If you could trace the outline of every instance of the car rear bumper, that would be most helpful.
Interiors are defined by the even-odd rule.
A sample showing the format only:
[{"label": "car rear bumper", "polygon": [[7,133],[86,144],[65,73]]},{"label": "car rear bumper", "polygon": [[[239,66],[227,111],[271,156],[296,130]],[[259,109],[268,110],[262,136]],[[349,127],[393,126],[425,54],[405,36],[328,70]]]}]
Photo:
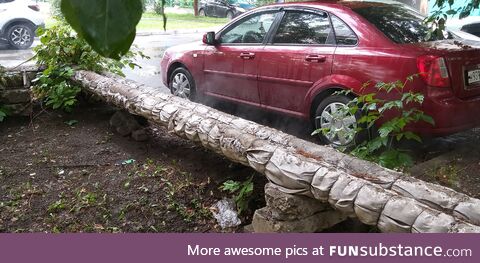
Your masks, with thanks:
[{"label": "car rear bumper", "polygon": [[425,136],[443,136],[467,130],[480,125],[480,96],[465,99],[465,100],[454,97],[434,99],[426,98],[424,104],[424,112],[432,117],[435,122],[434,126],[424,123],[419,123],[412,128],[413,131]]}]

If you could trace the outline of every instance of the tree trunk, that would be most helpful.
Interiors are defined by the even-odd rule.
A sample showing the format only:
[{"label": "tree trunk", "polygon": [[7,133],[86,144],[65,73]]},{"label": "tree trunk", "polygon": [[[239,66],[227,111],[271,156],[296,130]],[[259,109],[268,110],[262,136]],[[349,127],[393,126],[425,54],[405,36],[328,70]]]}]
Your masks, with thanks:
[{"label": "tree trunk", "polygon": [[198,0],[193,0],[194,15],[197,16],[198,16]]}]

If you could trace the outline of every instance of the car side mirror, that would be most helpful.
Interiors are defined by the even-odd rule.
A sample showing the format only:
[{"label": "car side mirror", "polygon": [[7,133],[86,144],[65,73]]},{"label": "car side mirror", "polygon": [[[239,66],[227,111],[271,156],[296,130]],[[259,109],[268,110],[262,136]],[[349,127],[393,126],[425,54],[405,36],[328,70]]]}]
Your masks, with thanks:
[{"label": "car side mirror", "polygon": [[203,41],[202,39],[203,43],[204,43],[208,45],[215,45],[215,32],[211,31],[213,32],[208,32],[203,35]]}]

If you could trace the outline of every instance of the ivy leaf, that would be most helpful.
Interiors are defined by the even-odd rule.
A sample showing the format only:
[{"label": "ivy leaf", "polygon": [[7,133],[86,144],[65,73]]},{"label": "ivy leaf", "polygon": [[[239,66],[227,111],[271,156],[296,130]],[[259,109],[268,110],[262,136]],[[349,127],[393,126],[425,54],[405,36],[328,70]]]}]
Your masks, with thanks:
[{"label": "ivy leaf", "polygon": [[142,4],[140,0],[62,0],[61,4],[61,8],[66,20],[78,34],[88,42],[96,52],[103,56],[115,59],[118,59],[128,51],[136,35],[136,25],[140,20],[142,13]]}]

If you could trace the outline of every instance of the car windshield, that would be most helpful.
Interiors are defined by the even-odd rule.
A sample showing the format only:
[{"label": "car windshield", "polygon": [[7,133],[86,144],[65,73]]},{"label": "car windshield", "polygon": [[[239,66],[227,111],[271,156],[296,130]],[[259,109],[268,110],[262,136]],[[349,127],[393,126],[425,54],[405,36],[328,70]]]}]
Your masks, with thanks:
[{"label": "car windshield", "polygon": [[428,30],[428,26],[423,23],[425,17],[418,13],[414,10],[402,4],[376,4],[374,5],[362,6],[354,7],[353,10],[374,25],[388,37],[393,41],[397,43],[414,43],[438,40],[433,34],[429,37]]}]

